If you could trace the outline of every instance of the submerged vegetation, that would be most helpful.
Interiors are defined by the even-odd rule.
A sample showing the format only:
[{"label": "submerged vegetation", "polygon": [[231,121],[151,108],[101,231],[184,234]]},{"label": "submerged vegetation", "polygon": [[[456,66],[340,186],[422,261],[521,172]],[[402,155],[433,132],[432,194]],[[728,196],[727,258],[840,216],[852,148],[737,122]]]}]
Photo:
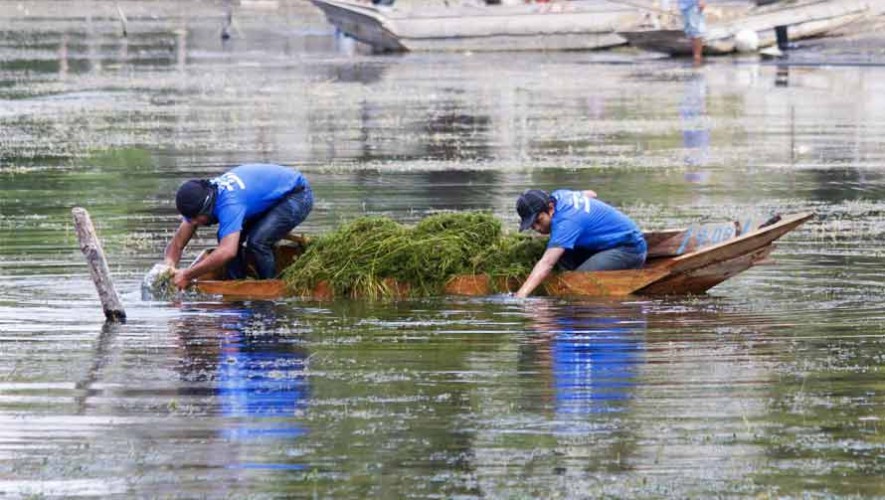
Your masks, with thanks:
[{"label": "submerged vegetation", "polygon": [[175,297],[177,293],[177,289],[173,282],[174,274],[174,269],[163,263],[157,263],[146,273],[142,280],[141,288],[142,300],[170,300]]},{"label": "submerged vegetation", "polygon": [[427,217],[411,228],[384,217],[362,217],[342,226],[336,231],[312,240],[305,253],[284,271],[283,278],[291,290],[300,295],[310,295],[319,286],[327,286],[334,295],[344,296],[382,297],[406,293],[419,296],[440,294],[451,277],[463,274],[484,274],[494,278],[518,278],[526,276],[545,249],[546,239],[503,233],[500,221],[490,214],[478,212],[437,214]]}]

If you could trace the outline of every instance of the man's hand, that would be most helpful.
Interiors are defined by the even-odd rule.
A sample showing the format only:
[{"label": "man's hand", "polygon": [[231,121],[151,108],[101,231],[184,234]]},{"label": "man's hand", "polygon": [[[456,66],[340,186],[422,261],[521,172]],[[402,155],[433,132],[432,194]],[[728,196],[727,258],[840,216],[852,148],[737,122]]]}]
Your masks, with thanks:
[{"label": "man's hand", "polygon": [[180,290],[184,290],[189,285],[191,280],[187,275],[187,269],[179,269],[174,271],[173,282],[176,287]]}]

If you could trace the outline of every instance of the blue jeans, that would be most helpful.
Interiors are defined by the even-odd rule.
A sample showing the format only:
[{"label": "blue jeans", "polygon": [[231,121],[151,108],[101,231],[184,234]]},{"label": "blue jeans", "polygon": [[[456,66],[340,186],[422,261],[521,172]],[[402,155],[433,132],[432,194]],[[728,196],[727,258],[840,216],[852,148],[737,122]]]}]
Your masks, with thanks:
[{"label": "blue jeans", "polygon": [[253,257],[259,279],[270,279],[276,276],[276,267],[274,251],[274,245],[295,227],[306,219],[313,206],[313,195],[310,187],[306,186],[304,190],[296,194],[287,196],[262,215],[247,222],[240,236],[240,241],[237,256],[227,264],[227,279],[242,279],[246,277],[247,259]]},{"label": "blue jeans", "polygon": [[567,250],[559,262],[559,267],[564,270],[585,272],[630,269],[637,269],[643,267],[648,251],[632,246],[620,246],[614,248],[594,253],[578,250]]}]

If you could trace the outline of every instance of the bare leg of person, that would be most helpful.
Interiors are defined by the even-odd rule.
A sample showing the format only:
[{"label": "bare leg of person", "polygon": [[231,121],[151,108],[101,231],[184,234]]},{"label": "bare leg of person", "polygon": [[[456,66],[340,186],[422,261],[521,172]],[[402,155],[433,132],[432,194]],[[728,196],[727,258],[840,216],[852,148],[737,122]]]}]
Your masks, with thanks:
[{"label": "bare leg of person", "polygon": [[696,38],[692,38],[692,46],[694,65],[698,66],[702,64],[703,39],[699,37],[694,37]]}]

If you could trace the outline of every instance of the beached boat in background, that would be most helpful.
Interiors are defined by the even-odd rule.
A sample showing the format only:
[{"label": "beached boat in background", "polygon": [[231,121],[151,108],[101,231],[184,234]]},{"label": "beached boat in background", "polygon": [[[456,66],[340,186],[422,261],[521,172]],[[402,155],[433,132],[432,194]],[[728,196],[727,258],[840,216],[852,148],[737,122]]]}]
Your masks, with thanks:
[{"label": "beached boat in background", "polygon": [[[755,33],[758,39],[757,50],[777,44],[776,28],[783,27],[790,41],[824,36],[868,17],[882,12],[881,0],[860,1],[842,0],[825,0],[812,2],[790,3],[776,3],[752,9],[745,15],[727,22],[717,23],[708,23],[708,30],[704,37],[704,53],[708,55],[720,55],[734,53],[740,49],[737,42],[738,34],[745,30]],[[618,32],[630,45],[646,50],[677,56],[690,56],[692,52],[691,40],[685,35],[682,29],[656,29]]]},{"label": "beached boat in background", "polygon": [[[813,217],[812,212],[773,218],[758,225],[751,221],[699,225],[684,229],[647,232],[645,236],[649,249],[648,261],[643,268],[635,270],[592,272],[570,272],[555,274],[543,282],[541,292],[553,296],[608,297],[636,295],[650,296],[665,295],[699,294],[764,260],[774,249],[773,242]],[[219,280],[217,275],[196,281],[196,288],[201,292],[235,298],[274,299],[292,295],[282,280],[245,280],[229,281]],[[494,283],[486,275],[462,275],[453,277],[445,287],[446,294],[476,296],[489,295],[502,290],[516,291],[520,284],[518,280]],[[277,265],[280,270],[289,265],[305,248],[304,240],[297,237],[277,247]],[[332,299],[330,288],[321,284],[310,295],[315,298]],[[408,295],[408,286],[392,284],[392,288],[400,290],[403,295]],[[210,251],[205,251],[193,263],[199,262]]]},{"label": "beached boat in background", "polygon": [[404,51],[480,51],[579,50],[602,49],[626,44],[626,40],[616,32],[635,29],[643,19],[643,11],[633,6],[602,0],[586,0],[571,2],[552,2],[511,5],[463,5],[448,7],[440,5],[411,9],[345,0],[310,0],[322,10],[330,23],[343,33],[370,46],[377,52]]}]

